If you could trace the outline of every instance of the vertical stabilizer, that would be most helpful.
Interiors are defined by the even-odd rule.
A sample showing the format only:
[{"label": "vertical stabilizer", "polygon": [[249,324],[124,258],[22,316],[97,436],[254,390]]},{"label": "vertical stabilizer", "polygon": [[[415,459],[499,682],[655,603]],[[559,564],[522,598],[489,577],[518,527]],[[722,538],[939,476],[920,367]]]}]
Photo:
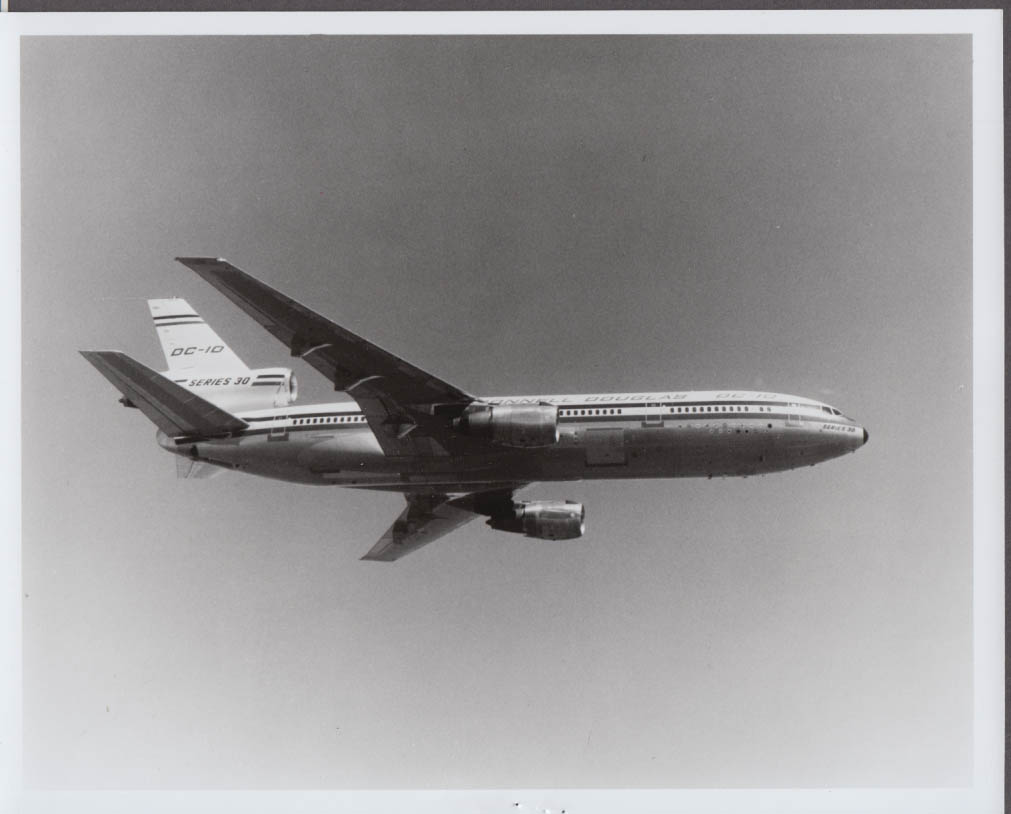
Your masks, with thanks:
[{"label": "vertical stabilizer", "polygon": [[216,476],[226,470],[219,466],[178,454],[175,459],[176,463],[176,474],[178,479],[208,479]]},{"label": "vertical stabilizer", "polygon": [[192,373],[202,371],[247,371],[248,367],[242,361],[204,321],[185,300],[177,298],[148,300],[149,307],[170,372]]}]

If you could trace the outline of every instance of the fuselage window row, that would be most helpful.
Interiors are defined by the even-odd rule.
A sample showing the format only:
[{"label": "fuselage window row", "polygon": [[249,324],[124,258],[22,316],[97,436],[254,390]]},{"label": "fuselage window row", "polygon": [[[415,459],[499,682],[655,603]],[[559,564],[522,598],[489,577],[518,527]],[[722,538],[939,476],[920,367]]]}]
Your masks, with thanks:
[{"label": "fuselage window row", "polygon": [[[292,425],[298,425],[332,424],[337,423],[359,423],[365,420],[364,416],[327,416],[325,417],[303,418],[296,418],[292,419]],[[274,420],[285,420],[276,418]]]},{"label": "fuselage window row", "polygon": [[[727,413],[750,412],[753,408],[749,405],[712,405],[678,406],[665,405],[671,414],[704,413],[720,412]],[[360,415],[335,416],[296,418],[291,419],[292,425],[309,425],[347,423],[359,423],[365,421],[365,417]],[[604,409],[563,409],[559,411],[559,415],[573,417],[623,415],[623,408],[606,408]],[[820,409],[829,414],[841,415],[841,412],[821,405]],[[754,408],[757,412],[772,412],[772,407],[759,405]],[[795,408],[800,408],[809,406],[797,404]],[[278,417],[273,420],[285,420]]]},{"label": "fuselage window row", "polygon": [[[667,407],[669,414],[708,413],[750,413],[753,409],[758,412],[770,413],[774,410],[771,406],[759,405],[711,405],[677,406],[667,404],[650,406]],[[623,409],[603,409],[561,408],[558,416],[565,417],[597,416],[624,415]],[[834,411],[830,408],[822,407],[821,409],[830,413]],[[632,414],[639,415],[643,414],[638,410],[632,410]],[[811,405],[797,405],[796,409],[809,407]],[[837,410],[835,414],[842,415]],[[812,409],[818,409],[817,405]]]}]

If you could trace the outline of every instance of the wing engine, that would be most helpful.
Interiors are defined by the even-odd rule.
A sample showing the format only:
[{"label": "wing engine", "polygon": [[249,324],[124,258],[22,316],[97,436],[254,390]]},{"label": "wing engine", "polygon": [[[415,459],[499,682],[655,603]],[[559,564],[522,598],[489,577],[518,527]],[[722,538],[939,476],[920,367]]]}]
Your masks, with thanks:
[{"label": "wing engine", "polygon": [[498,405],[475,403],[467,407],[456,422],[457,428],[463,433],[495,442],[504,446],[525,448],[550,446],[558,442],[558,407],[547,404]]},{"label": "wing engine", "polygon": [[493,514],[486,523],[493,529],[524,534],[531,538],[554,540],[573,539],[582,536],[585,531],[585,509],[582,504],[570,501],[526,501],[514,503],[509,512]]},{"label": "wing engine", "polygon": [[164,375],[210,402],[231,412],[265,409],[288,406],[297,400],[298,386],[296,377],[291,369],[278,367],[239,371],[224,371],[216,373],[193,375],[187,378],[173,378],[172,370]]}]

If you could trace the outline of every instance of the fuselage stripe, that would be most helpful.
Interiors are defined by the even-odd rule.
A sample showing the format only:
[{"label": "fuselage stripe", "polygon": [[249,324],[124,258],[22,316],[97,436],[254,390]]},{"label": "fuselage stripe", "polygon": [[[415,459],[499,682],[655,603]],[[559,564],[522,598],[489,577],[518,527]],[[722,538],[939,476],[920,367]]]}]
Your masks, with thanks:
[{"label": "fuselage stripe", "polygon": [[[672,425],[686,421],[692,422],[709,421],[714,424],[722,424],[747,422],[747,426],[775,421],[800,421],[807,424],[816,423],[834,424],[838,428],[850,426],[837,421],[837,417],[800,415],[793,413],[703,413],[661,414],[650,419],[642,414],[570,416],[559,417],[559,424],[589,424],[634,425],[635,430],[646,424],[646,429]],[[284,431],[367,429],[368,423],[361,421],[351,421],[346,419],[356,418],[361,419],[364,414],[360,413],[322,413],[257,417],[240,417],[243,421],[254,422],[287,421],[325,419],[313,424],[289,424]],[[270,430],[266,429],[256,430],[239,431],[239,435],[259,434]]]},{"label": "fuselage stripe", "polygon": [[[590,407],[564,407],[559,410],[620,410],[625,412],[618,413],[602,412],[598,414],[574,415],[558,414],[559,423],[580,423],[594,421],[629,421],[634,422],[664,420],[669,421],[714,418],[724,420],[728,418],[755,419],[797,417],[809,421],[838,421],[847,420],[842,416],[825,414],[814,416],[799,413],[803,409],[818,409],[808,405],[801,405],[793,410],[763,412],[757,408],[769,406],[775,403],[749,404],[747,410],[733,411],[707,411],[672,413],[668,410],[674,406],[686,407],[715,406],[726,404],[739,404],[739,402],[698,402],[678,405],[664,404],[665,411],[647,414],[643,406],[624,404],[606,408]],[[264,421],[337,416],[363,416],[362,411],[357,412],[317,413],[289,413],[249,418],[239,416],[246,421]],[[250,386],[261,384],[274,384],[278,382],[253,382]]]}]

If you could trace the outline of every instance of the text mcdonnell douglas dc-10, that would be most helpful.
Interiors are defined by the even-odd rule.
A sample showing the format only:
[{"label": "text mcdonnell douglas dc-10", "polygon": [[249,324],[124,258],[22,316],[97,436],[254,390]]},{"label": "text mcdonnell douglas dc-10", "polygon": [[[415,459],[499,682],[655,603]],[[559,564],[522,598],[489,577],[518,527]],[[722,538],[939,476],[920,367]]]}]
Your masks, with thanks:
[{"label": "text mcdonnell douglas dc-10", "polygon": [[183,299],[155,299],[148,302],[169,369],[160,374],[117,350],[81,352],[123,395],[121,402],[140,411],[158,426],[157,443],[176,455],[180,477],[203,477],[229,469],[293,482],[401,492],[408,506],[362,559],[393,561],[480,516],[491,528],[549,540],[577,538],[584,534],[584,506],[568,500],[519,500],[514,493],[533,482],[609,479],[750,476],[808,466],[852,452],[868,441],[868,431],[830,405],[797,396],[743,390],[493,397],[475,397],[361,338],[219,258],[185,257],[177,260],[201,276],[354,401],[296,406],[296,376],[287,368],[249,369]]}]

